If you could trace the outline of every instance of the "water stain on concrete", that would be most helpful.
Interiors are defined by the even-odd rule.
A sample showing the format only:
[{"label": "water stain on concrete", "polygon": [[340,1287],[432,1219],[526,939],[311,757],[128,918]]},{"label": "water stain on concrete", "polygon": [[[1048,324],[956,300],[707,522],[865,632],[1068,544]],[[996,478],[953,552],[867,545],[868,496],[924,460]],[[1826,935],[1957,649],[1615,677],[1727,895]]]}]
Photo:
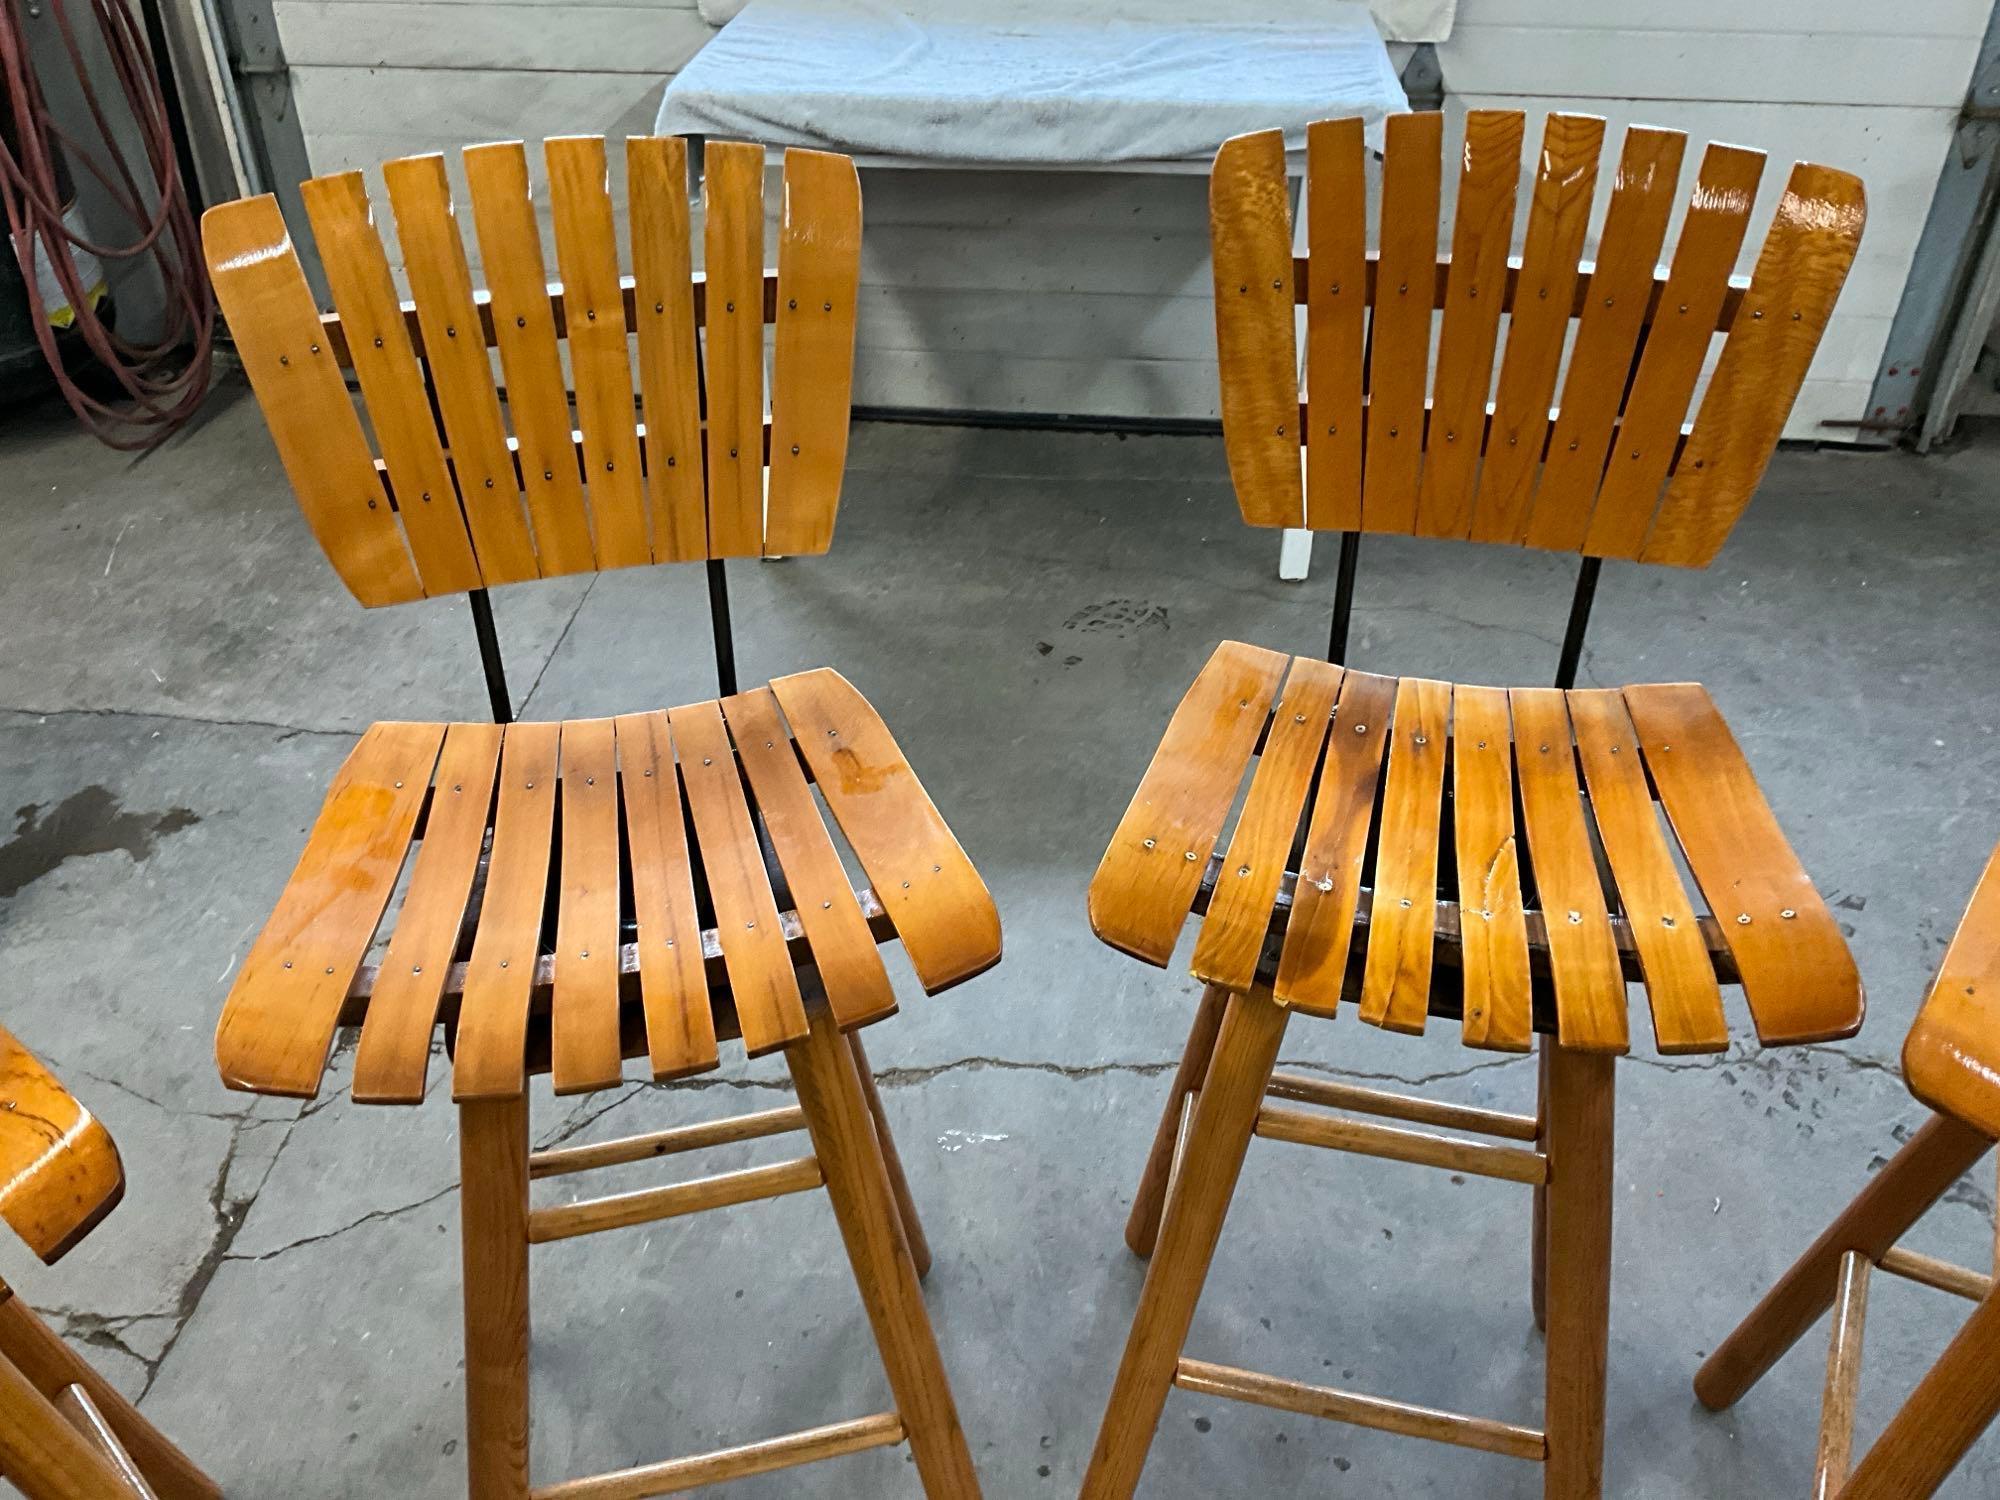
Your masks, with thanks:
[{"label": "water stain on concrete", "polygon": [[197,824],[201,817],[189,808],[177,807],[151,814],[124,810],[118,798],[104,786],[92,784],[72,794],[44,814],[42,804],[28,804],[17,809],[14,835],[0,846],[0,901],[53,871],[68,859],[123,850],[136,864],[150,858],[158,839]]}]

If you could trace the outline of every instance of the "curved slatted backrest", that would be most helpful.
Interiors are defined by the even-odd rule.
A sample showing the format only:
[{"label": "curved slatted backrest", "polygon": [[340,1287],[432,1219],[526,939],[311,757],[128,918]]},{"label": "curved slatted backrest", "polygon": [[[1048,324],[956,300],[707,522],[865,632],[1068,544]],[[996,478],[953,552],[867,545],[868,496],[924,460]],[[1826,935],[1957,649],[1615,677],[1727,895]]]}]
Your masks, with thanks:
[{"label": "curved slatted backrest", "polygon": [[[1603,121],[1552,113],[1533,162],[1519,257],[1512,256],[1523,169],[1524,115],[1475,109],[1466,116],[1447,257],[1438,244],[1444,143],[1441,115],[1390,117],[1381,169],[1379,251],[1366,251],[1366,154],[1359,120],[1317,122],[1307,131],[1307,256],[1293,257],[1283,137],[1273,130],[1225,142],[1212,169],[1211,214],[1224,433],[1239,505],[1248,523],[1509,542],[1594,556],[1699,567],[1713,559],[1762,477],[1857,249],[1866,214],[1862,183],[1850,174],[1805,163],[1794,168],[1747,285],[1732,281],[1765,161],[1758,151],[1712,144],[1702,156],[1668,271],[1659,271],[1686,146],[1680,133],[1634,126],[1613,165],[1595,265],[1581,261],[1598,183]],[[1306,307],[1303,400],[1294,309]],[[1694,400],[1718,337],[1722,343],[1698,406]]]},{"label": "curved slatted backrest", "polygon": [[1995,849],[1946,952],[1903,1048],[1903,1065],[1906,1081],[1914,1095],[1932,1108],[1951,1115],[1986,1134],[2000,1139],[2000,849]]},{"label": "curved slatted backrest", "polygon": [[[859,179],[845,156],[787,150],[776,277],[765,270],[764,150],[715,142],[705,156],[703,276],[694,274],[684,141],[638,136],[625,142],[632,274],[622,276],[605,141],[580,135],[544,143],[556,264],[546,265],[524,145],[512,141],[466,150],[467,214],[457,213],[442,155],[392,160],[382,170],[411,298],[400,299],[362,173],[341,173],[305,182],[301,193],[337,311],[318,313],[276,202],[268,196],[217,206],[204,215],[204,243],[216,292],[304,514],[336,570],[360,602],[372,607],[533,578],[658,562],[824,553],[831,541],[846,451],[860,249]],[[467,249],[475,247],[488,287],[476,290]],[[771,323],[768,420],[766,410],[766,325]],[[366,427],[347,388],[350,373],[360,394]]]}]

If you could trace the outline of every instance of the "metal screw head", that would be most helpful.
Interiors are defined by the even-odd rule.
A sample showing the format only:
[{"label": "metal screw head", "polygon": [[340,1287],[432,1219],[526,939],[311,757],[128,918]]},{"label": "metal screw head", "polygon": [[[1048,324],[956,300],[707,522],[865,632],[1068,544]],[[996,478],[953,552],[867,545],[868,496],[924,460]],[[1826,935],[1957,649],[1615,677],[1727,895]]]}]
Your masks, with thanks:
[{"label": "metal screw head", "polygon": [[1367,732],[1367,727],[1365,723],[1357,723],[1354,727],[1354,732],[1358,734],[1363,734]]},{"label": "metal screw head", "polygon": [[1749,913],[1739,913],[1736,920],[1739,925],[1750,925],[1752,919]]},{"label": "metal screw head", "polygon": [[732,460],[738,457],[738,449],[732,446],[729,451],[729,455]]},{"label": "metal screw head", "polygon": [[1578,450],[1579,444],[1577,440],[1572,440],[1568,445],[1568,451],[1574,452]]},{"label": "metal screw head", "polygon": [[494,488],[495,486],[495,480],[489,476],[484,482],[484,486],[489,489]]},{"label": "metal screw head", "polygon": [[1190,850],[1185,852],[1185,859],[1191,862],[1196,860],[1197,856],[1194,851]]},{"label": "metal screw head", "polygon": [[499,964],[500,968],[505,969],[509,967],[510,960],[502,958]]},{"label": "metal screw head", "polygon": [[374,347],[379,348],[384,347],[384,340],[378,335],[373,341]]},{"label": "metal screw head", "polygon": [[1156,847],[1156,840],[1153,838],[1148,838],[1143,841],[1143,847],[1149,849]]},{"label": "metal screw head", "polygon": [[1247,877],[1250,873],[1251,867],[1247,865],[1239,867],[1239,877]]},{"label": "metal screw head", "polygon": [[833,308],[833,305],[830,300],[823,302],[823,310],[827,312],[831,312]]},{"label": "metal screw head", "polygon": [[1797,914],[1794,908],[1786,908],[1781,910],[1780,915],[1782,919],[1789,920],[1795,919]]},{"label": "metal screw head", "polygon": [[1398,437],[1398,428],[1392,426],[1389,430],[1388,437],[1393,438]]},{"label": "metal screw head", "polygon": [[586,316],[587,321],[595,321],[597,314],[595,309],[587,309]]},{"label": "metal screw head", "polygon": [[1399,905],[1403,908],[1409,908],[1414,904],[1410,898],[1402,898]]},{"label": "metal screw head", "polygon": [[734,305],[733,301],[727,301],[725,307],[725,311],[731,313],[734,311]]},{"label": "metal screw head", "polygon": [[456,334],[456,327],[448,324],[446,331],[448,337],[455,338]]},{"label": "metal screw head", "polygon": [[1414,743],[1419,746],[1426,745],[1428,742],[1427,736],[1420,734],[1414,735]]},{"label": "metal screw head", "polygon": [[655,314],[663,314],[664,310],[664,306],[663,302],[656,301],[654,308]]},{"label": "metal screw head", "polygon": [[792,455],[795,456],[799,455],[800,451],[800,446],[796,444],[792,445],[790,450]]},{"label": "metal screw head", "polygon": [[1295,722],[1304,724],[1306,716],[1301,713],[1299,714],[1295,714]]},{"label": "metal screw head", "polygon": [[712,764],[712,758],[704,756],[702,762],[705,766]]},{"label": "metal screw head", "polygon": [[279,362],[282,366],[289,366],[289,357],[286,355],[281,355]]},{"label": "metal screw head", "polygon": [[317,355],[320,351],[320,346],[316,343],[309,345],[310,353]]},{"label": "metal screw head", "polygon": [[1661,919],[1662,926],[1669,929],[1675,928],[1677,924],[1675,918],[1671,915],[1664,915]]},{"label": "metal screw head", "polygon": [[515,321],[517,328],[524,328],[526,320],[524,316],[517,316]]},{"label": "metal screw head", "polygon": [[1582,916],[1580,912],[1575,910],[1571,910],[1567,912],[1567,919],[1570,924],[1575,925],[1580,925],[1582,921]]},{"label": "metal screw head", "polygon": [[594,776],[586,776],[586,784],[589,785],[594,786],[595,782]]},{"label": "metal screw head", "polygon": [[552,481],[553,477],[553,473],[552,469],[544,469],[544,477],[545,481]]}]

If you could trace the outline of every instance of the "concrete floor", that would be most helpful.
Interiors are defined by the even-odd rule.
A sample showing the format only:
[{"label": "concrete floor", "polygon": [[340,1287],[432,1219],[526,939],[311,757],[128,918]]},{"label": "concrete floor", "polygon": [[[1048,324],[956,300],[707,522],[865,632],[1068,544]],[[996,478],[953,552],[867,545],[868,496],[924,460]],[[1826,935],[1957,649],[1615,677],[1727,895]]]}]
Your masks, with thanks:
[{"label": "concrete floor", "polygon": [[[355,1108],[337,1086],[306,1107],[224,1093],[213,1074],[209,1037],[233,969],[283,883],[326,781],[361,727],[378,717],[481,717],[486,706],[462,601],[365,614],[341,591],[298,518],[252,402],[227,384],[201,427],[138,463],[93,446],[51,408],[11,413],[0,432],[7,544],[0,558],[0,761],[16,825],[0,844],[0,983],[6,1023],[57,1067],[119,1136],[131,1182],[125,1206],[54,1271],[7,1253],[3,1271],[238,1496],[449,1496],[463,1493],[454,1123],[444,1098],[415,1110]],[[1007,928],[1001,967],[931,1002],[892,958],[910,1003],[868,1038],[937,1255],[927,1295],[989,1495],[1073,1495],[1142,1278],[1118,1231],[1194,994],[1182,956],[1160,973],[1098,946],[1083,921],[1084,886],[1177,697],[1221,637],[1304,651],[1323,645],[1333,559],[1304,587],[1274,581],[1275,538],[1239,524],[1217,441],[860,427],[837,545],[829,558],[733,569],[745,679],[834,663],[880,708],[993,888]],[[1995,590],[2000,447],[1974,445],[1940,457],[1783,453],[1737,539],[1706,574],[1608,569],[1586,680],[1703,679],[1725,709],[1803,857],[1850,927],[1874,1010],[1854,1043],[1760,1054],[1733,995],[1739,1042],[1725,1058],[1623,1066],[1607,1492],[1648,1499],[1805,1493],[1823,1356],[1817,1334],[1730,1415],[1697,1410],[1687,1381],[1702,1355],[1920,1117],[1894,1067],[1915,1002],[1996,835]],[[537,1250],[534,1472],[542,1482],[882,1409],[888,1397],[823,1201],[814,1195]],[[1201,1356],[1515,1420],[1538,1421],[1541,1353],[1527,1311],[1527,1196],[1510,1187],[1268,1144],[1256,1148],[1189,1348]],[[496,603],[518,703],[528,718],[607,713],[709,696],[711,666],[699,573],[651,569],[502,591]],[[1378,670],[1537,683],[1552,670],[1573,563],[1509,550],[1370,541],[1351,657]],[[1148,1468],[1148,1495],[1531,1496],[1538,1476],[1518,1463],[1176,1394]],[[1533,1064],[1464,1051],[1450,1028],[1416,1041],[1342,1021],[1293,1025],[1286,1060],[1333,1076],[1401,1080],[1465,1101],[1528,1108]],[[584,1140],[771,1103],[780,1070],[736,1058],[697,1082],[537,1104],[537,1138]],[[1952,1332],[1963,1304],[1880,1278],[1865,1376],[1864,1442]],[[896,1449],[734,1487],[743,1496],[914,1494],[914,1474]],[[1913,1241],[1978,1265],[1991,1253],[1993,1178],[1982,1168]],[[2000,1488],[2000,1442],[1985,1442],[1946,1490],[1967,1497]]]}]

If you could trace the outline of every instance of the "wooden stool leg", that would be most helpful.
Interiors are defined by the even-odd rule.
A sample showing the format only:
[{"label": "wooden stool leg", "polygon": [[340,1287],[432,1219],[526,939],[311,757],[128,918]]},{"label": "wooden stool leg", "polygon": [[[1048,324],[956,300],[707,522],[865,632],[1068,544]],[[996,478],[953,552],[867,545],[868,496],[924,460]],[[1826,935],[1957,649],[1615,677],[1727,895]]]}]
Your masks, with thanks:
[{"label": "wooden stool leg", "polygon": [[162,1500],[221,1500],[221,1489],[108,1382],[69,1347],[18,1297],[10,1293],[0,1300],[0,1357],[18,1368],[34,1387],[51,1400],[70,1385],[82,1386]]},{"label": "wooden stool leg", "polygon": [[1151,1255],[1156,1241],[1167,1184],[1187,1096],[1200,1088],[1214,1051],[1229,992],[1211,984],[1203,992],[1130,1212],[1125,1234],[1128,1247],[1142,1259]]},{"label": "wooden stool leg", "polygon": [[29,1500],[110,1500],[135,1493],[106,1457],[53,1406],[28,1377],[11,1363],[0,1359],[0,1472]]},{"label": "wooden stool leg", "polygon": [[786,1057],[835,1214],[926,1494],[933,1500],[975,1500],[981,1493],[908,1248],[854,1056],[823,1007],[814,1007],[808,1036],[786,1048]]},{"label": "wooden stool leg", "polygon": [[1549,1156],[1547,1263],[1548,1311],[1545,1430],[1548,1451],[1544,1500],[1595,1500],[1602,1492],[1606,1376],[1610,1303],[1616,1056],[1549,1047],[1546,1133]]},{"label": "wooden stool leg", "polygon": [[1989,1293],[1890,1423],[1838,1495],[1840,1500],[1920,1500],[1933,1494],[2000,1410],[2000,1294]]},{"label": "wooden stool leg", "polygon": [[518,1098],[463,1103],[459,1105],[463,1286],[465,1329],[468,1487],[471,1500],[525,1500],[529,1493],[529,1368],[530,1322],[528,1266],[528,1099]]},{"label": "wooden stool leg", "polygon": [[930,1271],[932,1256],[883,1106],[874,1076],[858,1032],[850,1032],[847,1037],[868,1109],[875,1123],[878,1143],[907,1244],[919,1279],[925,1278]]},{"label": "wooden stool leg", "polygon": [[1834,1300],[1842,1256],[1852,1249],[1877,1262],[1992,1144],[1990,1140],[1958,1121],[1935,1114],[1872,1180],[1704,1363],[1693,1381],[1696,1395],[1708,1407],[1719,1411],[1735,1403],[1817,1320]]},{"label": "wooden stool leg", "polygon": [[[1532,1315],[1537,1328],[1547,1332],[1547,1226],[1548,1192],[1546,1184],[1537,1184],[1533,1190],[1531,1245],[1531,1299]],[[1538,1038],[1538,1075],[1536,1117],[1540,1125],[1536,1145],[1545,1152],[1548,1146],[1547,1133],[1550,1059],[1555,1045],[1551,1038]]]},{"label": "wooden stool leg", "polygon": [[[1289,1016],[1265,988],[1229,997],[1198,1101],[1172,1202],[1167,1209],[1079,1500],[1127,1500],[1137,1487],[1256,1123]],[[1178,1125],[1178,1108],[1169,1117]]]}]

